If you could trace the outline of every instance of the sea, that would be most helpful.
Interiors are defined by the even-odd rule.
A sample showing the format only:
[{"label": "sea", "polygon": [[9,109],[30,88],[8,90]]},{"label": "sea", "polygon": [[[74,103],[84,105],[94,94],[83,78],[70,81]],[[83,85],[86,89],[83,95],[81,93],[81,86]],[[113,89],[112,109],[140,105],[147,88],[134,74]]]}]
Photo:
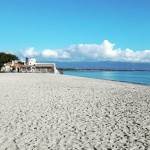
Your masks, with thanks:
[{"label": "sea", "polygon": [[64,71],[64,75],[76,76],[81,77],[93,78],[98,79],[110,80],[115,81],[125,82],[137,84],[149,85],[150,87],[150,72],[145,72],[139,71],[135,72],[134,70],[134,72],[130,71]]},{"label": "sea", "polygon": [[[57,68],[70,68],[70,70],[73,69],[90,69],[90,71],[64,71],[63,73],[66,75],[76,76],[83,77],[99,79],[111,80],[116,81],[124,82],[133,83],[137,84],[150,85],[150,63],[143,63],[125,62],[106,61],[89,62],[85,61],[73,61],[69,62],[59,61],[51,61],[55,63],[56,63]],[[92,69],[100,69],[104,70],[106,69],[107,71],[96,71],[92,71]],[[124,71],[124,70],[128,70],[129,71]],[[107,70],[111,70],[113,71],[109,71]],[[115,71],[118,70],[120,71]]]}]

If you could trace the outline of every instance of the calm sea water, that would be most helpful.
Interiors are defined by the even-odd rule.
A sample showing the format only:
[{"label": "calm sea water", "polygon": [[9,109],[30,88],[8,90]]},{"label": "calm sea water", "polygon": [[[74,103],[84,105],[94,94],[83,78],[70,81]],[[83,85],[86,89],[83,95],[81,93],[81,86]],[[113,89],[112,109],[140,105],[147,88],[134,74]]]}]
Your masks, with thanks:
[{"label": "calm sea water", "polygon": [[67,75],[83,77],[93,78],[100,79],[114,80],[117,81],[133,83],[148,85],[150,85],[150,72],[131,72],[119,71],[121,72],[117,71],[103,72],[89,72],[85,71],[87,72],[77,71],[64,71],[64,74]]}]

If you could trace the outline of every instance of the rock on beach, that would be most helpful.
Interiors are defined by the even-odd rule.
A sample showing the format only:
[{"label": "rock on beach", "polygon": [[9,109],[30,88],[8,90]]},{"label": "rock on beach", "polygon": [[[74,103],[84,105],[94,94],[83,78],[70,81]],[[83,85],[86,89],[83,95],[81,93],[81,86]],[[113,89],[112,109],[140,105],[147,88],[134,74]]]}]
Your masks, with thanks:
[{"label": "rock on beach", "polygon": [[94,79],[61,75],[34,73],[25,73],[27,74],[19,73],[7,73],[3,74],[0,74],[0,150],[78,150],[140,150],[150,150],[150,86],[141,85]]}]

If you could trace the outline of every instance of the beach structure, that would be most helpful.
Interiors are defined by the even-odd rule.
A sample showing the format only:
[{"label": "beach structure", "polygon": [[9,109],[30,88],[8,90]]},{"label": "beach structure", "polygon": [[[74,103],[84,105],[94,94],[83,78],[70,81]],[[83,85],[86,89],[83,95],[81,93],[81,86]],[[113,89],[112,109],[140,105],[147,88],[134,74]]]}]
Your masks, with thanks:
[{"label": "beach structure", "polygon": [[1,70],[1,71],[8,72],[13,72],[28,73],[49,73],[60,74],[60,73],[56,68],[56,67],[55,63],[37,63],[35,58],[26,58],[25,62],[21,63],[13,61],[11,62],[9,62],[5,64],[4,65]]}]

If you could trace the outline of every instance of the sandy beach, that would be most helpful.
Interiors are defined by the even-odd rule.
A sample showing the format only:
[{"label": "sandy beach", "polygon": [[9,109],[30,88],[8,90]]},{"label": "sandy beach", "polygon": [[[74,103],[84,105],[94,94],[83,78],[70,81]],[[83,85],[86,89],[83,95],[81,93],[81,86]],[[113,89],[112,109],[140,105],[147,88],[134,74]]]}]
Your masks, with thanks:
[{"label": "sandy beach", "polygon": [[67,76],[63,75],[28,73],[24,74],[22,73],[14,74],[4,73],[0,75],[0,150],[81,150],[140,150],[150,150],[150,86],[132,84],[94,79]]}]

